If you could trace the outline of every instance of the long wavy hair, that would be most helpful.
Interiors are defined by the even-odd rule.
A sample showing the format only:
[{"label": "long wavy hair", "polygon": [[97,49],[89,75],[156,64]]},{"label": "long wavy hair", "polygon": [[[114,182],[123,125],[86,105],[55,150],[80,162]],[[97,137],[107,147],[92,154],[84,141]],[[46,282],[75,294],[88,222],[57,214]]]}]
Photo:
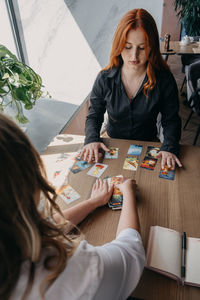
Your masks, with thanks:
[{"label": "long wavy hair", "polygon": [[156,79],[154,70],[166,69],[169,70],[169,68],[167,64],[162,57],[161,52],[160,54],[159,37],[157,27],[155,21],[151,15],[147,11],[143,9],[133,9],[124,15],[120,21],[116,29],[114,37],[111,51],[109,64],[103,69],[106,70],[110,69],[114,67],[118,67],[123,61],[122,60],[121,53],[124,49],[127,38],[128,33],[130,30],[140,28],[144,32],[144,36],[147,44],[150,48],[150,52],[147,61],[147,72],[148,80],[144,86],[144,92],[146,95],[154,88],[156,83]]},{"label": "long wavy hair", "polygon": [[[46,291],[66,266],[67,260],[72,254],[77,245],[73,240],[68,237],[64,230],[64,217],[55,202],[56,197],[56,193],[53,187],[47,181],[44,167],[40,156],[29,140],[17,125],[12,121],[2,114],[0,114],[0,261],[0,298],[5,300],[9,298],[17,283],[19,277],[21,265],[25,261],[29,261],[30,267],[28,282],[23,295],[22,299],[26,299],[31,290],[34,278],[35,269],[35,265],[41,258],[43,250],[48,249],[44,252],[50,253],[44,258],[44,267],[50,271],[48,275],[39,286],[42,300]],[[49,212],[52,218],[55,211],[59,213],[62,217],[63,222],[58,227],[44,218],[37,208],[36,197],[40,197],[41,192],[49,206]]]}]

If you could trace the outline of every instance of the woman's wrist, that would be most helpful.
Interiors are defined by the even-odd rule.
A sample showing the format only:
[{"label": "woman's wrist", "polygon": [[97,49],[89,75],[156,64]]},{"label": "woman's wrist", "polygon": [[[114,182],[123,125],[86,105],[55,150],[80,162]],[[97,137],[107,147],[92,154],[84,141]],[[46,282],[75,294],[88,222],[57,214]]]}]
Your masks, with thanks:
[{"label": "woman's wrist", "polygon": [[132,190],[126,190],[128,191],[124,191],[123,194],[123,198],[125,199],[129,199],[130,198],[135,199],[135,192]]},{"label": "woman's wrist", "polygon": [[91,212],[92,211],[99,207],[100,206],[102,205],[99,204],[98,197],[91,197],[87,200],[86,201],[90,207],[91,208]]}]

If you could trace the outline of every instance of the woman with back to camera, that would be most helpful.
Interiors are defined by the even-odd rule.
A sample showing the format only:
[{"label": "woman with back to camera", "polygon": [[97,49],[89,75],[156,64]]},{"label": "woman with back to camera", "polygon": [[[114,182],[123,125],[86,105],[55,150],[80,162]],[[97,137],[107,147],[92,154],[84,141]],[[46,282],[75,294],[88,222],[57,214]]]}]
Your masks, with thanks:
[{"label": "woman with back to camera", "polygon": [[[68,220],[74,224],[78,224],[90,213],[95,209],[107,203],[114,188],[108,188],[107,181],[97,180],[92,189],[91,198],[61,212],[55,202],[56,193],[53,187],[47,182],[44,168],[40,156],[25,135],[16,124],[0,113],[0,242],[0,299],[7,300],[37,300],[41,299],[56,300],[76,299],[87,300],[117,299],[122,300],[127,298],[136,286],[143,270],[145,258],[144,251],[139,231],[139,222],[134,192],[135,188],[135,181],[129,179],[118,186],[123,194],[123,206],[118,226],[115,240],[102,246],[96,247],[90,245],[84,240],[80,241],[80,237],[72,238],[67,231],[69,227]],[[41,194],[45,200],[45,209],[41,209]],[[45,217],[45,211],[49,212]]]},{"label": "woman with back to camera", "polygon": [[163,169],[165,164],[174,169],[176,162],[180,168],[182,164],[177,157],[179,148],[179,141],[181,133],[181,122],[178,112],[179,108],[178,99],[178,92],[175,80],[166,63],[163,59],[159,49],[159,38],[156,24],[152,16],[145,9],[133,9],[123,16],[117,27],[113,41],[109,64],[99,73],[95,81],[91,94],[89,112],[86,121],[86,132],[85,145],[82,151],[82,157],[89,162],[93,159],[98,162],[98,149],[101,148],[108,152],[108,148],[101,142],[100,135],[100,131],[103,121],[105,112],[107,109],[108,116],[107,133],[109,137],[123,139],[131,139],[147,141],[156,141],[157,137],[157,129],[156,124],[159,111],[162,116],[161,123],[162,123],[164,139],[161,149],[157,157],[161,157],[161,166]]}]

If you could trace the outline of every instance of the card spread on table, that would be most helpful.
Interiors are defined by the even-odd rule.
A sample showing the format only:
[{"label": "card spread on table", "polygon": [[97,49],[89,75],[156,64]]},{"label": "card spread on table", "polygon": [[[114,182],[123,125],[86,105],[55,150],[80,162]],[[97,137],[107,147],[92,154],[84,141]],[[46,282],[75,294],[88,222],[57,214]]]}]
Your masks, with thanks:
[{"label": "card spread on table", "polygon": [[60,153],[56,159],[56,163],[59,163],[64,161],[70,157],[71,156],[67,153],[61,153],[61,155]]},{"label": "card spread on table", "polygon": [[59,174],[60,176],[61,170],[58,170],[54,172],[53,177],[55,180]]},{"label": "card spread on table", "polygon": [[150,170],[154,170],[155,167],[157,162],[157,159],[148,157],[149,156],[145,156],[142,163],[141,163],[140,167],[143,168]]},{"label": "card spread on table", "polygon": [[158,154],[160,152],[160,148],[158,147],[151,146],[147,146],[146,156],[147,156],[151,158],[155,158]]},{"label": "card spread on table", "polygon": [[78,153],[74,152],[70,152],[72,153],[64,153],[56,154],[53,158],[53,159],[50,170],[48,173],[50,174],[49,177],[50,182],[57,188],[66,184],[68,180],[67,179],[70,169],[70,168],[74,162],[74,156]]},{"label": "card spread on table", "polygon": [[83,160],[81,156],[81,153],[79,152],[77,152],[75,156],[74,155],[73,160],[78,161],[79,161]]},{"label": "card spread on table", "polygon": [[68,204],[80,198],[80,195],[68,184],[61,186],[57,191],[58,195]]},{"label": "card spread on table", "polygon": [[136,171],[139,163],[139,158],[136,156],[132,156],[134,157],[126,157],[125,161],[124,162],[123,169]]},{"label": "card spread on table", "polygon": [[67,182],[67,178],[69,171],[68,167],[66,167],[62,165],[61,164],[61,168],[59,169],[55,169],[54,173],[53,171],[53,176],[51,180],[52,184],[56,187],[59,187],[63,185]]},{"label": "card spread on table", "polygon": [[140,156],[140,155],[142,151],[142,146],[140,145],[135,145],[131,144],[130,146],[127,154],[131,155]]},{"label": "card spread on table", "polygon": [[78,160],[69,168],[71,172],[75,174],[83,170],[85,170],[85,169],[90,167],[91,165],[91,164],[83,160]]},{"label": "card spread on table", "polygon": [[93,176],[99,178],[101,176],[108,166],[108,165],[100,163],[96,163],[87,173],[88,175]]},{"label": "card spread on table", "polygon": [[116,187],[116,185],[123,182],[123,176],[121,175],[116,175],[118,176],[110,177],[105,178],[108,182],[109,187],[112,183],[114,186],[114,188],[113,193],[108,203],[108,206],[114,210],[122,208],[123,196],[119,188]]},{"label": "card spread on table", "polygon": [[173,180],[174,180],[175,174],[175,170],[173,170],[169,167],[166,165],[165,166],[163,170],[162,168],[159,174],[159,177],[164,179]]},{"label": "card spread on table", "polygon": [[105,152],[105,154],[104,158],[109,159],[117,159],[118,157],[119,148],[113,147],[109,147],[109,152]]}]

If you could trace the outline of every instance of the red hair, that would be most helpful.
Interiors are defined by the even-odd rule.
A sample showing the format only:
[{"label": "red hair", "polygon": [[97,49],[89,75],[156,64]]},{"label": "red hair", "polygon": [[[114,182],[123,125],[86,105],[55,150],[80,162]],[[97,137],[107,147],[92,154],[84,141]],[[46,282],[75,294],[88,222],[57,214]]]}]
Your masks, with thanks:
[{"label": "red hair", "polygon": [[159,70],[164,69],[170,70],[167,64],[162,57],[161,52],[160,54],[159,37],[157,27],[155,21],[151,15],[147,11],[143,9],[133,9],[124,15],[120,21],[117,27],[113,40],[112,49],[110,55],[110,60],[108,65],[103,70],[107,70],[114,67],[118,67],[122,62],[121,53],[124,49],[127,38],[128,33],[130,30],[140,28],[144,32],[144,36],[146,41],[150,48],[150,51],[147,62],[147,72],[148,80],[144,86],[144,94],[146,94],[154,88],[156,83],[156,79],[154,71],[155,69]]}]

